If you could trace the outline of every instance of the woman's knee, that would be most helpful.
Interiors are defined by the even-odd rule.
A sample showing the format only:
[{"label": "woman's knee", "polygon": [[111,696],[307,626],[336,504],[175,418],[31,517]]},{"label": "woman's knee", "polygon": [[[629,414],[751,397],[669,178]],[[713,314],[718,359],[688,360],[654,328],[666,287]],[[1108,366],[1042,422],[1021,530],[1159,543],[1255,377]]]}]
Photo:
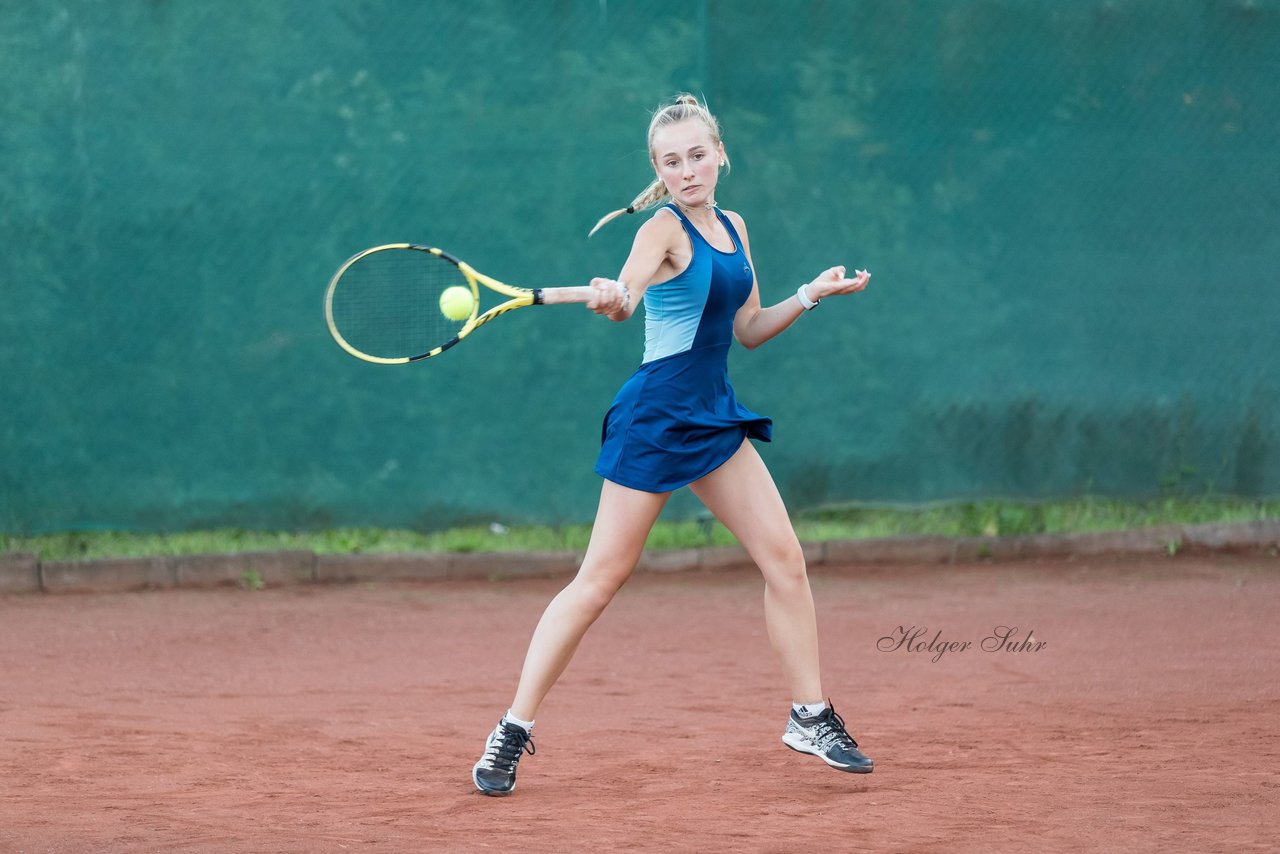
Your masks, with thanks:
[{"label": "woman's knee", "polygon": [[612,572],[594,566],[588,573],[581,570],[569,587],[580,606],[597,617],[607,607],[629,577],[630,569],[625,567],[614,567]]},{"label": "woman's knee", "polygon": [[779,590],[785,590],[808,586],[807,566],[802,546],[796,541],[770,549],[759,561],[760,568],[767,584]]}]

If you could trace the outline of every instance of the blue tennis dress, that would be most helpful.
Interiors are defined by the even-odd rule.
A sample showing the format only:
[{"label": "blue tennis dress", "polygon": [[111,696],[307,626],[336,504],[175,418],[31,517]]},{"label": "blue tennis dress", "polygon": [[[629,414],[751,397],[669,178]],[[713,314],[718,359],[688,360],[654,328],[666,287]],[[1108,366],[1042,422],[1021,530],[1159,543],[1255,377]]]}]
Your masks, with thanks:
[{"label": "blue tennis dress", "polygon": [[646,325],[645,353],[641,366],[620,389],[604,419],[601,450],[595,470],[600,476],[621,485],[648,492],[670,492],[701,478],[729,460],[747,437],[770,442],[773,421],[738,404],[727,374],[727,355],[733,339],[733,317],[751,293],[754,278],[739,236],[727,217],[718,208],[714,211],[734,242],[734,252],[723,252],[712,247],[676,206],[666,205],[682,222],[693,246],[692,260],[684,271],[668,281],[650,286],[644,294]]}]

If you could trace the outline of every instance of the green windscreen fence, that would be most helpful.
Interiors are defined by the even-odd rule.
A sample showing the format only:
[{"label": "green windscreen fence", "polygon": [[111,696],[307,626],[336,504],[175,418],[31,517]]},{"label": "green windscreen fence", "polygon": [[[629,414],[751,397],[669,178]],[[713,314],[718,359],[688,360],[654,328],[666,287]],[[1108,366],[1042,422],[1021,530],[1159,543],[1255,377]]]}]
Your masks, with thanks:
[{"label": "green windscreen fence", "polygon": [[[577,284],[619,271],[642,213],[585,236],[600,215],[625,204],[652,178],[644,138],[651,109],[682,90],[701,94],[720,118],[732,166],[716,198],[745,217],[764,303],[780,301],[829,264],[869,268],[873,285],[864,295],[827,302],[760,350],[734,349],[729,365],[740,400],[775,419],[775,442],[762,450],[791,506],[1094,494],[1140,498],[1172,490],[1262,497],[1280,494],[1280,3],[1275,0],[966,0],[962,2],[767,2],[763,0],[525,0],[205,3],[192,0],[70,0],[0,5],[0,530],[290,528],[359,524],[434,528],[466,521],[554,522],[590,519],[600,483],[592,472],[603,413],[642,355],[643,321],[612,325],[577,307],[532,308],[503,317],[440,358],[400,368],[368,365],[343,354],[326,333],[320,299],[339,263],[365,246],[402,241],[440,245],[492,276],[526,286]],[[686,490],[670,512],[695,512]]]}]

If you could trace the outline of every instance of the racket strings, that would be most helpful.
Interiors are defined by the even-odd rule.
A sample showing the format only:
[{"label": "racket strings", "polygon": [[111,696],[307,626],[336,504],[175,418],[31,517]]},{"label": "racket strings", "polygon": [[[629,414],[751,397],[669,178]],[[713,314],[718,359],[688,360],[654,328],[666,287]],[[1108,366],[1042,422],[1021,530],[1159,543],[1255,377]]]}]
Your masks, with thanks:
[{"label": "racket strings", "polygon": [[427,353],[455,338],[468,319],[452,320],[441,311],[440,298],[445,289],[460,285],[471,289],[467,279],[454,264],[426,252],[410,249],[390,249],[371,253],[354,262],[342,275],[332,297],[333,324],[352,347],[368,355],[383,358],[411,357]]}]

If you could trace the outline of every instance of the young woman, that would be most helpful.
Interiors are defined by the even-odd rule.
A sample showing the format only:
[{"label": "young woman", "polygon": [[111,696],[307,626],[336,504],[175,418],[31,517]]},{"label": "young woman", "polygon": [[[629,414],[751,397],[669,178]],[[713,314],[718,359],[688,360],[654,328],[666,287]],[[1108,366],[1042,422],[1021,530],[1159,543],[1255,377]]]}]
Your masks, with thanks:
[{"label": "young woman", "polygon": [[734,337],[750,350],[775,337],[825,298],[862,291],[870,278],[864,270],[847,279],[843,266],[830,267],[783,302],[762,308],[743,218],[715,207],[714,195],[721,169],[729,166],[717,121],[695,97],[685,94],[654,114],[647,137],[656,180],[625,209],[606,215],[595,228],[615,218],[670,200],[639,229],[619,279],[592,279],[596,294],[588,308],[617,322],[629,318],[642,298],[645,306],[646,344],[642,366],[622,387],[605,418],[603,444],[596,470],[605,480],[588,548],[577,576],[550,602],[533,634],[513,703],[490,735],[472,776],[478,790],[498,796],[513,791],[517,764],[524,752],[534,753],[531,730],[538,707],[569,662],[584,635],[632,573],[650,530],[672,491],[686,485],[739,540],[764,575],[766,628],[788,679],[793,705],[782,740],[791,749],[816,755],[843,772],[868,773],[874,768],[825,699],[820,679],[815,611],[802,550],[773,480],[749,439],[771,440],[771,421],[738,404],[726,373],[727,352]]}]

